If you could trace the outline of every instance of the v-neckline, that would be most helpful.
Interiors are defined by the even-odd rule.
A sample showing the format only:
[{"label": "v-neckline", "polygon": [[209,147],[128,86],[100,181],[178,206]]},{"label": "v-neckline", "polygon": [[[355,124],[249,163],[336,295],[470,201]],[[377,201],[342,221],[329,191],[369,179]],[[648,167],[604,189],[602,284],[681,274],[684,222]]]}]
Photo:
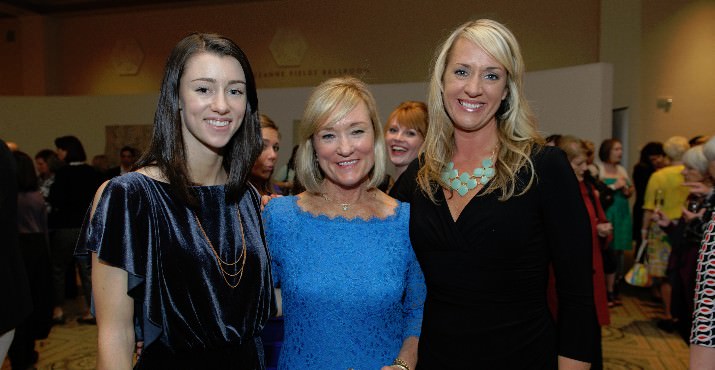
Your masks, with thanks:
[{"label": "v-neckline", "polygon": [[[476,198],[483,196],[483,192],[486,186],[482,186],[477,192],[464,206],[459,214],[459,216],[455,219],[452,213],[447,200],[447,196],[443,188],[441,187],[436,191],[440,192],[440,193],[443,200],[444,206],[443,206],[452,221],[452,224],[456,225],[459,224],[459,221],[466,210],[474,203]],[[453,192],[453,196],[459,196],[456,192]]]}]

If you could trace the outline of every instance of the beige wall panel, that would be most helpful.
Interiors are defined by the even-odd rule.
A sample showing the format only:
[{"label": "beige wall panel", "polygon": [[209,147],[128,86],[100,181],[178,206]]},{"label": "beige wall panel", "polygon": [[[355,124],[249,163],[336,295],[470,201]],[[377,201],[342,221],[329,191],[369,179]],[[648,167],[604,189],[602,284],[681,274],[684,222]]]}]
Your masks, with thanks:
[{"label": "beige wall panel", "polygon": [[[466,20],[481,17],[491,17],[506,23],[515,33],[521,43],[529,71],[598,62],[599,0],[554,0],[543,2],[519,2],[456,0],[441,2],[426,0],[395,0],[333,1],[301,0],[295,1],[267,1],[169,9],[149,9],[101,14],[56,16],[57,25],[56,38],[57,56],[50,61],[58,77],[55,93],[77,95],[139,94],[157,92],[167,54],[176,41],[188,32],[196,30],[222,32],[237,41],[246,51],[258,77],[258,86],[264,88],[304,86],[313,86],[328,77],[348,71],[360,73],[369,83],[393,83],[425,81],[434,49],[448,31]],[[289,67],[277,65],[268,46],[278,30],[301,34],[307,47],[299,66]],[[143,50],[144,58],[138,73],[131,76],[119,76],[112,66],[112,51],[117,41],[124,38],[134,38]],[[22,91],[16,87],[16,94],[21,95]]]}]

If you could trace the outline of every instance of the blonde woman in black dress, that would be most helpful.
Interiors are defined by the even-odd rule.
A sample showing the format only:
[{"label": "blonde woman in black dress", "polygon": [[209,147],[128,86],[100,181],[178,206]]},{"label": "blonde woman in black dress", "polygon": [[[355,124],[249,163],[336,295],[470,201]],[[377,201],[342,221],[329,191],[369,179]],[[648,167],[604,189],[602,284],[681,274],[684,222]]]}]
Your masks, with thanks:
[{"label": "blonde woman in black dress", "polygon": [[[419,161],[413,162],[397,183],[397,198],[411,202],[410,237],[427,283],[427,296],[419,345],[417,369],[588,369],[595,337],[590,224],[575,176],[564,154],[558,148],[544,147],[523,92],[524,65],[517,42],[509,30],[497,22],[483,19],[466,23],[455,30],[438,51],[430,85],[429,108],[430,125]],[[559,302],[558,322],[553,321],[546,299],[547,279],[550,264],[554,268]]]}]

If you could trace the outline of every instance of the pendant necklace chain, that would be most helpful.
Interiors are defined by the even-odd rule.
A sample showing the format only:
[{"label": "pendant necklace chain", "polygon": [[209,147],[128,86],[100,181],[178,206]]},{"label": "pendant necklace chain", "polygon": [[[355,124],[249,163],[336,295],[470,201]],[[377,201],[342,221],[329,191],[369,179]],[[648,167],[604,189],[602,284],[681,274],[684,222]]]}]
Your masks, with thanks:
[{"label": "pendant necklace chain", "polygon": [[[192,212],[200,230],[212,251],[216,259],[224,280],[230,288],[235,288],[238,286],[241,280],[245,265],[246,257],[246,246],[244,230],[239,207],[237,203],[237,215],[240,228],[242,249],[241,255],[233,262],[227,262],[222,259],[206,233],[196,213],[192,209]],[[234,273],[225,270],[240,263],[241,264],[240,268]],[[235,279],[238,275],[238,279],[235,284],[229,282],[227,276]]]},{"label": "pendant necklace chain", "polygon": [[[327,201],[327,202],[335,204],[339,206],[342,210],[342,211],[346,212],[350,210],[350,208],[358,203],[360,199],[354,203],[347,203],[336,201],[328,197],[326,193],[320,193],[321,197]],[[373,192],[372,192],[373,197],[375,197],[377,193]]]},{"label": "pendant necklace chain", "polygon": [[337,202],[329,198],[325,193],[321,193],[321,196],[327,201],[331,203],[334,203],[341,207],[343,211],[347,212],[352,204],[350,203],[345,203]]},{"label": "pendant necklace chain", "polygon": [[469,191],[474,189],[479,185],[485,186],[496,174],[494,166],[496,153],[498,147],[495,147],[490,157],[482,160],[482,166],[474,169],[471,173],[467,171],[460,174],[459,170],[454,168],[454,164],[451,160],[443,171],[441,176],[443,181],[453,190],[457,191],[460,196],[465,196]]}]

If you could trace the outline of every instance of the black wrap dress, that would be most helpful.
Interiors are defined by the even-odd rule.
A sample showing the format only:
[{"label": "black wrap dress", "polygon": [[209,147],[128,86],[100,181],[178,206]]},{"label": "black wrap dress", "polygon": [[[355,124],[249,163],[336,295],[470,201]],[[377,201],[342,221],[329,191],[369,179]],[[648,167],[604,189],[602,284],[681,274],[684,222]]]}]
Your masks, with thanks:
[{"label": "black wrap dress", "polygon": [[[391,193],[401,200],[411,202],[410,238],[427,283],[427,295],[419,344],[418,369],[556,369],[558,354],[590,363],[592,356],[595,311],[593,298],[591,234],[589,221],[574,173],[561,149],[541,148],[532,157],[537,175],[535,183],[525,194],[500,202],[499,191],[473,198],[455,222],[452,217],[442,189],[436,191],[437,205],[418,189],[415,179],[418,169],[418,161],[413,162],[400,179]],[[558,322],[554,321],[547,304],[547,286],[550,264],[554,268],[559,305]],[[518,175],[520,187],[528,181],[528,171],[522,170]]]}]

